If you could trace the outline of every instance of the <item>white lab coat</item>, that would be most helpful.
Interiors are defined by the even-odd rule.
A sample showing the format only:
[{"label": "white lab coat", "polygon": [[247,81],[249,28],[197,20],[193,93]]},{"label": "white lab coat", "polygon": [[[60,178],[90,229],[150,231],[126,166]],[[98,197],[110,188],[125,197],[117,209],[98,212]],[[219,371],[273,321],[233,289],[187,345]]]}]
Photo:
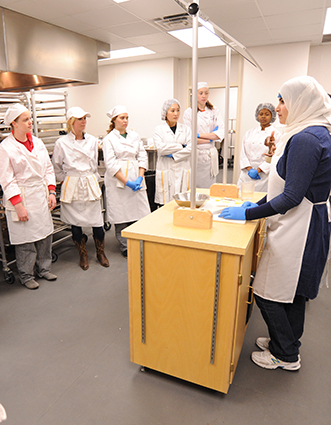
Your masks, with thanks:
[{"label": "white lab coat", "polygon": [[[164,204],[172,200],[174,194],[188,191],[190,188],[190,174],[191,166],[190,162],[191,154],[191,128],[178,122],[175,135],[167,123],[165,123],[156,127],[153,135],[154,143],[157,150],[158,158],[156,166],[156,183],[155,202],[159,204]],[[172,154],[173,158],[167,157],[167,155]]]},{"label": "white lab coat", "polygon": [[[53,168],[49,158],[48,152],[44,144],[40,139],[33,137],[33,148],[30,153],[22,143],[19,143],[11,133],[0,145],[0,181],[4,194],[4,201],[11,245],[29,243],[44,239],[53,232],[53,224],[51,215],[48,204],[48,185],[55,185],[55,177]],[[11,203],[9,199],[16,195],[21,195],[23,205],[26,209],[28,214],[29,220],[24,222],[18,221],[18,217],[14,206]]]},{"label": "white lab coat", "polygon": [[[215,141],[204,144],[197,144],[197,162],[196,185],[199,188],[209,188],[212,184],[216,183],[216,177],[219,172],[218,152],[215,146]],[[197,133],[208,133],[213,132],[218,136],[221,141],[224,137],[224,124],[220,113],[218,109],[214,107],[214,109],[210,109],[206,107],[205,111],[198,111],[197,120]],[[185,110],[183,118],[184,123],[191,128],[192,122],[192,109],[191,107]],[[218,126],[218,130],[213,130]]]},{"label": "white lab coat", "polygon": [[107,202],[107,215],[109,222],[116,224],[133,222],[142,218],[150,213],[150,208],[147,196],[146,186],[144,180],[142,183],[143,188],[135,192],[130,188],[126,186],[115,177],[116,173],[121,170],[124,176],[131,181],[135,181],[139,176],[139,168],[147,169],[148,165],[148,157],[138,134],[134,131],[128,130],[126,139],[120,135],[119,131],[114,128],[103,140],[103,145],[104,159],[106,168],[105,177],[106,194]]},{"label": "white lab coat", "polygon": [[98,164],[98,141],[94,136],[84,133],[84,140],[76,140],[74,134],[70,132],[56,141],[53,154],[52,159],[57,181],[63,183],[61,187],[61,220],[66,223],[77,226],[90,227],[99,227],[103,226],[103,221],[101,203],[101,191],[99,185],[100,177],[97,170]]},{"label": "white lab coat", "polygon": [[264,131],[258,126],[247,131],[244,136],[242,143],[242,146],[240,158],[240,164],[241,172],[237,184],[240,188],[242,181],[251,181],[253,180],[248,174],[246,167],[250,166],[256,169],[259,168],[263,171],[260,174],[261,179],[255,180],[255,191],[266,192],[268,187],[268,180],[270,168],[270,164],[265,161],[265,156],[264,154],[268,152],[268,147],[264,145],[265,139],[270,136],[274,130],[275,143],[277,147],[281,137],[281,133],[273,126],[266,127]]}]

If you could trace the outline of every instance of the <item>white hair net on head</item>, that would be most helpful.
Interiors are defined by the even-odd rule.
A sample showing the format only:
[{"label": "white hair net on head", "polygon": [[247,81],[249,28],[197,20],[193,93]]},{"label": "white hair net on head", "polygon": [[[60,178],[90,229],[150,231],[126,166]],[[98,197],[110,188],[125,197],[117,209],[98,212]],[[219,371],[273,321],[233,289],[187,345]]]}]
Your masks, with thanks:
[{"label": "white hair net on head", "polygon": [[208,82],[198,82],[198,90],[200,90],[202,88],[208,88],[209,90],[209,87],[207,83]]},{"label": "white hair net on head", "polygon": [[128,112],[125,106],[119,105],[117,105],[106,113],[107,116],[111,119],[119,115],[124,113],[128,113]]},{"label": "white hair net on head", "polygon": [[259,123],[258,116],[259,112],[263,109],[267,109],[271,112],[272,116],[271,123],[273,123],[276,119],[276,113],[274,105],[273,105],[270,103],[260,103],[257,107],[255,113],[255,118]]},{"label": "white hair net on head", "polygon": [[24,105],[18,103],[10,105],[6,112],[4,117],[4,121],[5,125],[9,126],[10,124],[24,112],[29,112],[27,108]]},{"label": "white hair net on head", "polygon": [[164,103],[161,110],[161,118],[162,120],[166,120],[166,116],[169,109],[173,104],[177,104],[179,107],[180,109],[180,104],[178,100],[174,99],[169,99],[164,102]]}]

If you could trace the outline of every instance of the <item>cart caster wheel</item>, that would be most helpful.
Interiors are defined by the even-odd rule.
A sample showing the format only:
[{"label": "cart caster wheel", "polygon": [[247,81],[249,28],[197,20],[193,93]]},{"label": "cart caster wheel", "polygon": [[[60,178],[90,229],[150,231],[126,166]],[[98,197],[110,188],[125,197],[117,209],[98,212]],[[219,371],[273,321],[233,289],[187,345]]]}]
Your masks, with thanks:
[{"label": "cart caster wheel", "polygon": [[105,221],[104,226],[105,231],[109,231],[111,228],[111,223],[107,222],[106,223]]},{"label": "cart caster wheel", "polygon": [[9,284],[13,284],[15,282],[15,278],[14,274],[10,271],[11,272],[4,272],[4,276],[7,283]]},{"label": "cart caster wheel", "polygon": [[56,254],[56,253],[52,251],[52,263],[55,263],[58,259],[58,254]]},{"label": "cart caster wheel", "polygon": [[143,366],[141,366],[140,369],[141,372],[143,373],[147,372],[148,368],[147,368]]}]

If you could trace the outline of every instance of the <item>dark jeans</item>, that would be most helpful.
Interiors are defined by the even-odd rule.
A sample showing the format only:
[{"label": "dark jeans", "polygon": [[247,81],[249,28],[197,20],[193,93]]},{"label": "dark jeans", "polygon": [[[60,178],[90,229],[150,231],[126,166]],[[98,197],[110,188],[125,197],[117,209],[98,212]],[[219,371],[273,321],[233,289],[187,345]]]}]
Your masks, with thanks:
[{"label": "dark jeans", "polygon": [[117,239],[120,244],[120,251],[122,254],[126,252],[127,250],[127,239],[121,235],[121,231],[135,222],[133,221],[134,222],[121,223],[115,224],[115,234]]},{"label": "dark jeans", "polygon": [[267,300],[255,295],[256,302],[267,325],[270,337],[269,350],[275,357],[283,361],[290,362],[295,362],[298,360],[299,348],[301,345],[300,339],[303,333],[304,329],[305,310],[306,298],[302,296],[296,295],[292,303],[281,303]]},{"label": "dark jeans", "polygon": [[[79,244],[81,241],[83,233],[82,228],[82,227],[72,225],[72,228],[71,226],[73,240],[78,242]],[[103,227],[93,227],[93,237],[98,240],[101,241],[103,241],[105,233],[103,229]]]}]

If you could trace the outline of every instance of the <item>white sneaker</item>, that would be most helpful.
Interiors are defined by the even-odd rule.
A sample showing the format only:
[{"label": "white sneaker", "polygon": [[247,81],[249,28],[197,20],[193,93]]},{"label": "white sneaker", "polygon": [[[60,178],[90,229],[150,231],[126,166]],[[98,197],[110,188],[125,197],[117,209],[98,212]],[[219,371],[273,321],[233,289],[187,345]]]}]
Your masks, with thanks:
[{"label": "white sneaker", "polygon": [[292,370],[292,371],[300,369],[301,365],[300,360],[293,362],[288,362],[282,361],[273,356],[268,349],[261,352],[254,352],[251,354],[251,358],[254,363],[263,368],[270,369],[275,369],[279,367],[285,370]]},{"label": "white sneaker", "polygon": [[270,338],[266,337],[260,337],[256,339],[255,343],[260,349],[264,351],[265,350],[269,349],[269,346]]},{"label": "white sneaker", "polygon": [[[264,350],[269,350],[269,346],[270,338],[268,337],[258,337],[255,342],[255,343],[261,350],[266,351]],[[298,358],[299,362],[301,362],[301,358],[300,354],[298,354]]]}]

